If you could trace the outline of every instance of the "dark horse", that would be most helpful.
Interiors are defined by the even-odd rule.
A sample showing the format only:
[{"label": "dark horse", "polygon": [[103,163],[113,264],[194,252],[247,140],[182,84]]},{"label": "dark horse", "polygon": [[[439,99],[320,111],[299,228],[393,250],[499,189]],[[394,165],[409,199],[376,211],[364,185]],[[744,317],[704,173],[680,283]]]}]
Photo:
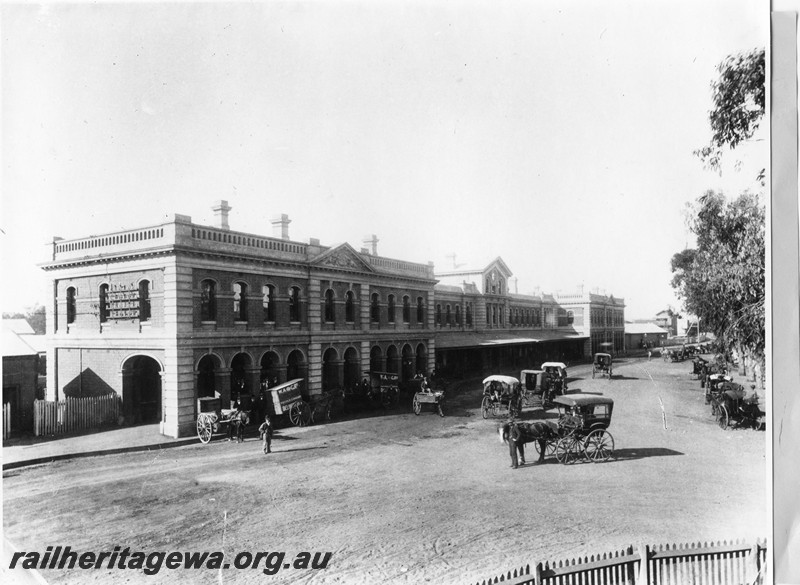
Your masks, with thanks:
[{"label": "dark horse", "polygon": [[236,410],[230,415],[228,430],[228,440],[231,441],[234,434],[236,436],[237,444],[243,442],[243,435],[245,427],[250,423],[248,413],[240,410]]},{"label": "dark horse", "polygon": [[511,467],[515,469],[520,465],[525,465],[524,444],[535,441],[539,442],[539,462],[543,462],[548,440],[555,438],[557,433],[551,424],[545,421],[519,422],[510,420],[499,428],[500,441],[509,444],[511,460]]}]

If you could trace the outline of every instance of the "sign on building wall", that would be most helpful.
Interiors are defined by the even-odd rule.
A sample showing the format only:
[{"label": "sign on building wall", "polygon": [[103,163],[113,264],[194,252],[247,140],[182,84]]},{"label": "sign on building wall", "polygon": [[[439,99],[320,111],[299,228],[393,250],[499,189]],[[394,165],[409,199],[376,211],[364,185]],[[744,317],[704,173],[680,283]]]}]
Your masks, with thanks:
[{"label": "sign on building wall", "polygon": [[130,285],[112,285],[107,293],[108,311],[108,318],[119,320],[135,319],[139,317],[140,311],[140,298],[138,285],[132,284]]}]

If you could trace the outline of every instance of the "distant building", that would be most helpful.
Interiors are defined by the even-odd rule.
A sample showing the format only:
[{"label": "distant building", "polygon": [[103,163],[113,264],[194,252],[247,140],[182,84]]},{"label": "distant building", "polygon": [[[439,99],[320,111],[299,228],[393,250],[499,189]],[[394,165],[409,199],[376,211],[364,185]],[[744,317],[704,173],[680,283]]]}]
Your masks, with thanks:
[{"label": "distant building", "polygon": [[647,347],[659,347],[664,345],[669,336],[668,331],[652,323],[625,323],[625,347],[626,351],[633,351]]},{"label": "distant building", "polygon": [[346,243],[329,247],[312,238],[308,242],[290,241],[287,215],[274,216],[272,237],[234,231],[228,225],[228,203],[220,200],[214,207],[216,226],[199,225],[181,214],[161,224],[71,240],[54,239],[51,260],[42,266],[52,277],[54,296],[48,307],[48,399],[115,393],[121,395],[126,422],[159,422],[162,434],[178,437],[194,433],[199,397],[216,396],[225,404],[242,394],[256,395],[265,385],[300,378],[307,396],[354,384],[368,371],[395,372],[402,382],[437,368],[453,376],[476,367],[537,367],[542,359],[579,359],[606,343],[621,351],[623,346],[624,300],[596,293],[569,295],[520,295],[509,290],[511,272],[500,257],[478,268],[434,272],[434,266],[378,256],[376,236],[368,235],[359,251]]}]

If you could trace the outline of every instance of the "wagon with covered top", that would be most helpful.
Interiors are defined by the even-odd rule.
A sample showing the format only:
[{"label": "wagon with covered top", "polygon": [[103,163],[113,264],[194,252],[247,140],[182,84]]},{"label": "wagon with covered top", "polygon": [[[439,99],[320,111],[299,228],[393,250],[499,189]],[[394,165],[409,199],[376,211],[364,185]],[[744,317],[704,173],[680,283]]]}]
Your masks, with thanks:
[{"label": "wagon with covered top", "polygon": [[567,390],[566,373],[566,366],[560,362],[545,362],[540,369],[528,369],[520,371],[521,397],[521,406],[550,407],[555,396],[565,394]]},{"label": "wagon with covered top", "polygon": [[613,360],[611,355],[607,353],[595,353],[594,355],[592,371],[592,378],[595,378],[596,374],[607,375],[609,379],[612,379],[613,373]]},{"label": "wagon with covered top", "polygon": [[520,383],[518,379],[511,376],[499,375],[491,375],[483,380],[483,396],[481,406],[482,415],[485,420],[490,415],[497,416],[504,414],[510,417],[514,417],[518,415],[521,410],[521,396]]},{"label": "wagon with covered top", "polygon": [[559,410],[558,427],[558,437],[554,445],[555,456],[560,463],[570,463],[581,457],[593,462],[606,461],[610,459],[614,450],[614,439],[609,431],[614,405],[613,399],[601,395],[591,394],[570,394],[553,399]]}]

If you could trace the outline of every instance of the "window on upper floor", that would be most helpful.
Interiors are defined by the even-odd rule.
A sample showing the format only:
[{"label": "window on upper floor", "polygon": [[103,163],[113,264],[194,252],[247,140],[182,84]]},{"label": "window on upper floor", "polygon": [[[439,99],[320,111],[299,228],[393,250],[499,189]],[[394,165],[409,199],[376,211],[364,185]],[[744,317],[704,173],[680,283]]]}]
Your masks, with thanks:
[{"label": "window on upper floor", "polygon": [[402,301],[403,299],[403,323],[410,323],[411,319],[411,311],[410,298],[408,295],[404,295]]},{"label": "window on upper floor", "polygon": [[150,284],[150,281],[146,280],[142,280],[139,284],[139,318],[140,322],[145,322],[150,320],[151,316]]},{"label": "window on upper floor", "polygon": [[465,318],[467,327],[472,325],[472,306],[470,302],[466,307],[466,314]]},{"label": "window on upper floor", "polygon": [[201,284],[201,321],[216,321],[216,283],[211,280],[204,280]]},{"label": "window on upper floor", "polygon": [[437,325],[441,325],[442,323],[442,313],[441,304],[436,304],[435,313],[435,320]]},{"label": "window on upper floor", "polygon": [[324,322],[335,322],[334,290],[328,288],[325,292],[324,301]]},{"label": "window on upper floor", "polygon": [[75,322],[76,316],[76,296],[77,292],[75,287],[69,287],[66,291],[66,307],[67,323],[70,324]]},{"label": "window on upper floor", "polygon": [[456,325],[460,326],[461,324],[461,309],[460,305],[456,305],[455,308],[455,321]]},{"label": "window on upper floor", "polygon": [[449,326],[451,323],[451,308],[450,304],[446,304],[445,315],[445,324]]},{"label": "window on upper floor", "polygon": [[395,322],[395,299],[394,295],[389,295],[387,301],[387,320],[391,323]]},{"label": "window on upper floor", "polygon": [[242,282],[235,282],[233,286],[233,305],[234,319],[237,321],[247,321],[247,305],[246,301],[247,291],[247,285]]},{"label": "window on upper floor", "polygon": [[294,286],[290,288],[289,301],[289,306],[290,322],[301,322],[301,292],[299,287]]},{"label": "window on upper floor", "polygon": [[423,297],[419,296],[421,297],[417,297],[417,316],[416,318],[418,323],[424,323],[424,302]]},{"label": "window on upper floor", "polygon": [[379,294],[374,292],[371,296],[370,311],[371,322],[380,322],[380,307]]},{"label": "window on upper floor", "polygon": [[262,285],[262,296],[263,318],[265,322],[275,322],[276,309],[275,304],[275,287],[270,284]]},{"label": "window on upper floor", "polygon": [[98,304],[99,321],[104,324],[108,319],[109,301],[108,297],[109,285],[107,284],[101,284],[99,290],[99,306]]},{"label": "window on upper floor", "polygon": [[574,322],[574,313],[572,310],[568,310],[567,313],[567,324],[571,326]]},{"label": "window on upper floor", "polygon": [[355,321],[355,296],[353,291],[347,291],[345,295],[345,318],[346,322],[351,323]]}]

